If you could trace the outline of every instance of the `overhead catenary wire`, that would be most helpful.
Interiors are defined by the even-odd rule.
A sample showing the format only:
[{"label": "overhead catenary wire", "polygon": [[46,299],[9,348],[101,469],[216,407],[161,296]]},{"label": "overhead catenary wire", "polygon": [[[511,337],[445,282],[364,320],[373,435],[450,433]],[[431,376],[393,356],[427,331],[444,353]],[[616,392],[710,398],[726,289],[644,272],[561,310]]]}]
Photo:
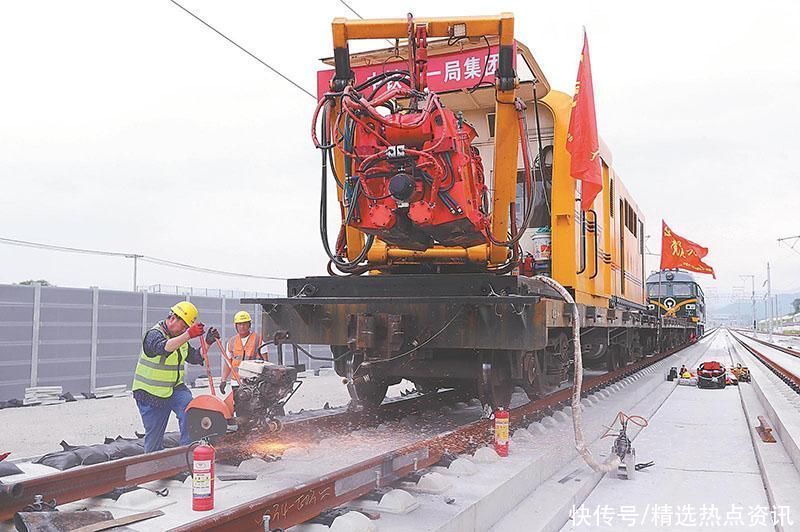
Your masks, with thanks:
[{"label": "overhead catenary wire", "polygon": [[[778,243],[786,246],[790,250],[799,255],[800,255],[800,251],[796,247],[799,242],[800,244],[800,235],[795,235],[793,236],[785,237],[777,239]],[[787,242],[792,241],[791,245]]]},{"label": "overhead catenary wire", "polygon": [[121,252],[64,246],[9,238],[0,237],[0,243],[21,247],[26,247],[45,250],[81,254],[127,258],[131,258],[158,265],[194,271],[204,273],[246,278],[282,281],[287,280],[287,277],[268,276],[223,270],[198,266],[137,253]]},{"label": "overhead catenary wire", "polygon": [[267,276],[222,270],[191,265],[174,261],[141,255],[139,255],[140,260],[153,264],[205,273],[236,277],[269,280],[283,281],[289,279],[285,277]]},{"label": "overhead catenary wire", "polygon": [[348,3],[343,0],[338,0],[339,2],[340,3],[344,6],[351,12],[361,20],[365,19],[348,4]]},{"label": "overhead catenary wire", "polygon": [[315,100],[318,98],[312,93],[268,63],[263,60],[242,46],[200,17],[179,3],[175,0],[169,0],[171,2],[223,38],[260,63],[274,73],[295,87]]},{"label": "overhead catenary wire", "polygon": [[[364,17],[361,15],[352,7],[346,2],[343,0],[337,0],[352,13],[361,20],[364,20]],[[391,41],[392,40],[386,39],[385,39],[390,45],[394,46],[396,44]]]}]

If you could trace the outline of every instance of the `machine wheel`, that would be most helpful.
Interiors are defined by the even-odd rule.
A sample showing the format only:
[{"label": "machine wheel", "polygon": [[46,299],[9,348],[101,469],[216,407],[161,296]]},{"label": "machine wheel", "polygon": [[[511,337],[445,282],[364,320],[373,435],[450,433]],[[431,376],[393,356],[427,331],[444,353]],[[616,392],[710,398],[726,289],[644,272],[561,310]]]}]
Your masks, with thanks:
[{"label": "machine wheel", "polygon": [[283,425],[282,421],[278,419],[274,418],[267,420],[266,425],[270,433],[277,433],[283,431]]},{"label": "machine wheel", "polygon": [[481,362],[481,370],[479,378],[479,398],[484,405],[488,405],[493,409],[498,407],[509,408],[514,387],[512,382],[511,353],[496,352],[483,355]]},{"label": "machine wheel", "polygon": [[544,350],[536,352],[535,361],[538,374],[538,382],[535,383],[534,390],[538,397],[542,397],[554,392],[562,383],[570,378],[570,368],[574,367],[572,345],[566,333],[561,332],[555,335]]},{"label": "machine wheel", "polygon": [[528,397],[532,401],[537,400],[554,392],[557,387],[548,382],[545,370],[545,357],[548,356],[545,350],[538,350],[540,351],[527,352],[522,355],[522,381],[520,384]]},{"label": "machine wheel", "polygon": [[226,434],[227,430],[227,421],[222,413],[211,410],[195,408],[191,408],[186,414],[187,429],[190,437],[194,442],[202,438],[213,436],[221,436]]},{"label": "machine wheel", "polygon": [[352,400],[359,402],[366,407],[375,407],[380,405],[385,397],[388,389],[388,384],[384,381],[370,381],[364,382],[359,382],[348,385],[348,391]]},{"label": "machine wheel", "polygon": [[[604,359],[606,361],[612,346],[599,343],[593,343],[595,344],[582,345],[582,358],[584,367],[591,368],[595,368],[602,367]],[[559,337],[559,343],[561,340]]]}]

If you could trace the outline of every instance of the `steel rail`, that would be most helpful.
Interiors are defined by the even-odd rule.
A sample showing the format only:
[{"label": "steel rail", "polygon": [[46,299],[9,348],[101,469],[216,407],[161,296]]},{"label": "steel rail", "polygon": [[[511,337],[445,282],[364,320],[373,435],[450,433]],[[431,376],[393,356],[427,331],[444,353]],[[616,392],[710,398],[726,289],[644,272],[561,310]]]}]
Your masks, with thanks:
[{"label": "steel rail", "polygon": [[[187,532],[192,530],[225,531],[283,529],[303,523],[329,509],[334,508],[394,482],[414,472],[436,464],[448,453],[461,453],[470,451],[493,440],[493,433],[490,420],[482,419],[438,435],[377,456],[297,486],[266,495],[174,528],[173,532]],[[685,345],[641,360],[625,367],[587,380],[583,390],[585,396],[627,377],[678,352],[690,344]],[[510,421],[512,428],[525,424],[532,416],[543,413],[571,400],[572,388],[565,388],[543,398],[510,410]]]},{"label": "steel rail", "polygon": [[795,357],[800,358],[800,353],[789,348],[775,344],[769,342],[740,332],[737,333],[749,339],[771,348],[775,349],[784,353]]},{"label": "steel rail", "polygon": [[[135,486],[152,481],[172,477],[188,470],[187,461],[188,445],[87,466],[79,466],[64,471],[7,484],[0,484],[0,522],[13,518],[14,514],[35,501],[37,494],[47,500],[55,499],[59,505],[108,493],[115,489]],[[273,436],[277,438],[299,436],[316,433],[353,430],[378,418],[382,420],[396,416],[409,414],[432,404],[455,400],[457,393],[445,391],[435,395],[431,394],[392,401],[382,404],[375,417],[346,411],[316,415],[287,421],[282,432]],[[238,455],[256,435],[248,435],[244,437],[228,439],[218,446],[218,459]],[[258,441],[264,441],[262,433]]]},{"label": "steel rail", "polygon": [[[776,348],[778,351],[785,352],[777,346],[763,342],[740,333],[733,333],[732,335],[743,347],[760,361],[777,376],[796,392],[800,394],[800,377],[776,362],[772,359],[748,344],[739,335],[744,337],[764,344],[769,347]],[[797,356],[794,352],[790,352],[786,354]]]}]

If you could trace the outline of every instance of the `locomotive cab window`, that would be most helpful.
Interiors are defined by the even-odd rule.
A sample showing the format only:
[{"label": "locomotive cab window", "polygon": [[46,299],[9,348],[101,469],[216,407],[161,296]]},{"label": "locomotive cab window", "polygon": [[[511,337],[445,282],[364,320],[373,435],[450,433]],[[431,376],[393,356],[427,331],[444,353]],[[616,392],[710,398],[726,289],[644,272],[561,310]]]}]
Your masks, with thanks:
[{"label": "locomotive cab window", "polygon": [[[534,165],[535,179],[533,212],[528,228],[535,228],[551,227],[552,172],[552,145],[543,146],[542,153],[544,160],[544,167],[540,169],[538,155]],[[517,171],[515,208],[517,225],[521,226],[524,220],[524,215],[526,207],[524,193],[525,172],[523,168]]]},{"label": "locomotive cab window", "polygon": [[671,285],[672,289],[672,293],[668,295],[679,297],[689,297],[693,295],[692,285],[683,283],[676,283]]},{"label": "locomotive cab window", "polygon": [[487,123],[489,135],[490,139],[495,137],[495,125],[496,113],[489,113],[485,116],[487,116]]},{"label": "locomotive cab window", "polygon": [[651,298],[655,298],[664,297],[667,295],[667,286],[669,285],[664,284],[658,285],[660,284],[650,284],[648,288],[648,293]]}]

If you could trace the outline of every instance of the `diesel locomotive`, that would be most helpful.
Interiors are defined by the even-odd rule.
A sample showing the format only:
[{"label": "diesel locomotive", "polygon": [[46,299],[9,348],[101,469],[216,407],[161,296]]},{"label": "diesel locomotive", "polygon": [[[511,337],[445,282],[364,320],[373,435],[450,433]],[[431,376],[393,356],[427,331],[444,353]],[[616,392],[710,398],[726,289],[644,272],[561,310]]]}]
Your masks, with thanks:
[{"label": "diesel locomotive", "polygon": [[706,314],[704,292],[691,273],[674,270],[667,270],[653,273],[647,279],[648,309],[657,316],[672,317],[693,323],[696,335],[701,337],[705,328]]}]

